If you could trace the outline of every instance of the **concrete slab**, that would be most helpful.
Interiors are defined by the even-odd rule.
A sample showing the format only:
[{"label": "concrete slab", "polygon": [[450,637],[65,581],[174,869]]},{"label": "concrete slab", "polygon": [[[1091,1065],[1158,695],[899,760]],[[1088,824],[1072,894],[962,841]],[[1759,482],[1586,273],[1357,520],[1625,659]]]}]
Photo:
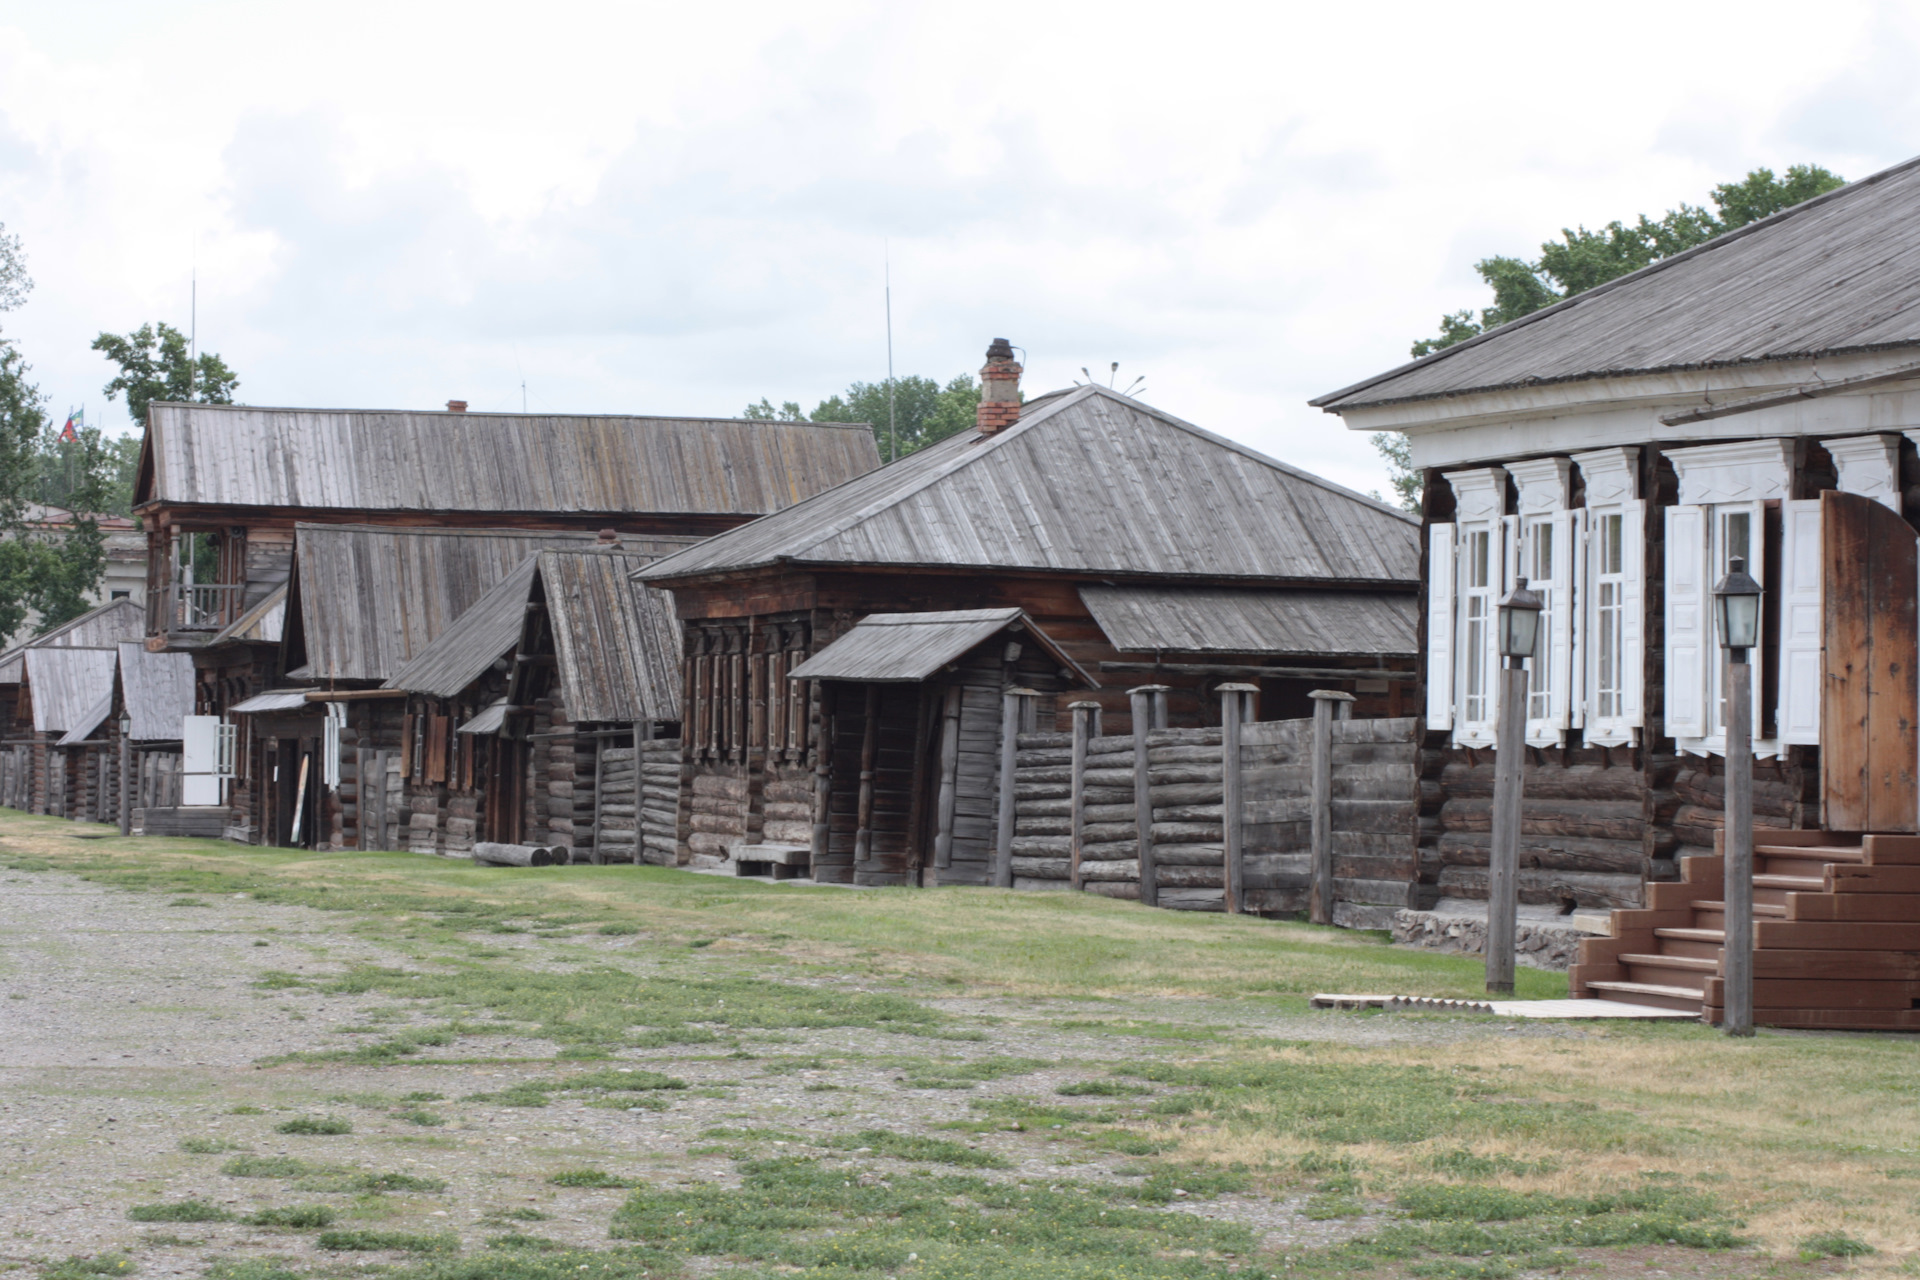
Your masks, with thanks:
[{"label": "concrete slab", "polygon": [[1661,1020],[1699,1021],[1698,1013],[1599,999],[1516,1001],[1449,1000],[1440,998],[1385,995],[1320,993],[1310,998],[1310,1007],[1317,1009],[1376,1009],[1411,1012],[1450,1012],[1549,1020]]}]

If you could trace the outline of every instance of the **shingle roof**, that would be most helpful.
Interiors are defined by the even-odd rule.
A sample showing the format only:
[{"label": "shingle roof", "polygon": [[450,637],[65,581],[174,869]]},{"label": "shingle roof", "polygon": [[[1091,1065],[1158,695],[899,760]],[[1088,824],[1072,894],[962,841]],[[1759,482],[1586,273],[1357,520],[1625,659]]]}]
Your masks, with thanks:
[{"label": "shingle roof", "polygon": [[77,647],[110,648],[122,640],[141,638],[145,632],[143,607],[130,599],[119,599],[102,604],[75,618],[0,654],[0,683],[18,683],[24,675],[23,654],[29,647]]},{"label": "shingle roof", "polygon": [[1410,584],[1418,580],[1418,521],[1393,508],[1271,459],[1106,388],[1084,387],[1030,401],[1018,423],[990,437],[967,431],[787,510],[706,540],[649,568],[642,577],[657,583],[778,563],[1054,570],[1140,576]]},{"label": "shingle roof", "polygon": [[1413,595],[1334,591],[1090,586],[1081,588],[1082,599],[1114,647],[1122,652],[1217,653],[1370,657],[1412,657],[1416,651],[1417,600]]},{"label": "shingle roof", "polygon": [[162,403],[151,406],[137,501],[236,506],[428,511],[764,514],[776,511],[880,464],[870,429],[855,425],[642,417],[291,409]]},{"label": "shingle roof", "polygon": [[[288,662],[309,667],[312,680],[387,680],[418,655],[456,620],[513,571],[543,549],[593,546],[593,535],[496,529],[422,529],[381,526],[297,524],[294,577],[290,598]],[[629,537],[623,542],[641,556],[655,555],[687,545],[691,538]]]},{"label": "shingle roof", "polygon": [[1721,366],[1920,344],[1920,158],[1798,205],[1449,348],[1311,401],[1329,411],[1506,387],[1667,370]]},{"label": "shingle roof", "polygon": [[1026,635],[1042,646],[1067,671],[1073,672],[1088,688],[1099,685],[1019,608],[1006,608],[869,615],[789,673],[789,679],[817,679],[883,683],[919,682],[999,633],[1013,631]]},{"label": "shingle roof", "polygon": [[516,647],[521,635],[531,583],[538,557],[532,553],[480,597],[387,680],[385,687],[442,698],[457,696],[496,661]]}]

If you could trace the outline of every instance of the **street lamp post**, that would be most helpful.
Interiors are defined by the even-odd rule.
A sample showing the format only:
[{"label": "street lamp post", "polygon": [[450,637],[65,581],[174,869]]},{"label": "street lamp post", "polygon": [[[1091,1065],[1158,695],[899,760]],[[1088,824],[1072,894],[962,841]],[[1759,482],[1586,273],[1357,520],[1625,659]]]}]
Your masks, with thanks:
[{"label": "street lamp post", "polygon": [[118,772],[119,778],[117,815],[119,834],[125,836],[130,835],[133,795],[131,733],[132,722],[129,712],[123,708],[117,722],[118,731]]},{"label": "street lamp post", "polygon": [[1515,938],[1517,927],[1517,878],[1525,745],[1524,741],[1528,685],[1525,661],[1535,655],[1542,602],[1523,576],[1497,609],[1497,642],[1504,664],[1500,685],[1486,939],[1486,988],[1489,994],[1512,995],[1514,988]]},{"label": "street lamp post", "polygon": [[1724,849],[1724,1032],[1732,1037],[1753,1035],[1753,914],[1752,693],[1749,651],[1758,646],[1762,587],[1747,572],[1744,559],[1730,559],[1728,572],[1714,589],[1717,632],[1725,656],[1724,679],[1726,711]]}]

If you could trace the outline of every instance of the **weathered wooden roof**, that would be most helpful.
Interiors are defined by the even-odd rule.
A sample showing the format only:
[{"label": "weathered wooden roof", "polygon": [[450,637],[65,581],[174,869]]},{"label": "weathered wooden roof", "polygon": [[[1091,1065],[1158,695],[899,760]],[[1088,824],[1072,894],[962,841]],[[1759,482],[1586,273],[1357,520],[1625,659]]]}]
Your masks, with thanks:
[{"label": "weathered wooden roof", "polygon": [[29,646],[24,655],[31,700],[33,729],[37,733],[63,733],[80,725],[101,700],[103,690],[110,697],[117,659],[116,648]]},{"label": "weathered wooden roof", "polygon": [[653,558],[606,550],[573,552],[544,551],[539,557],[536,575],[554,639],[559,687],[571,722],[631,723],[681,719],[681,631],[670,595],[632,580]]},{"label": "weathered wooden roof", "polygon": [[[510,573],[543,549],[592,546],[593,535],[501,529],[426,529],[360,525],[302,524],[296,525],[295,576],[291,585],[287,660],[292,667],[306,666],[313,681],[390,679]],[[627,537],[622,544],[642,558],[686,546],[692,538]]]},{"label": "weathered wooden roof", "polygon": [[919,682],[998,634],[1014,632],[1040,644],[1064,669],[1073,672],[1090,688],[1099,683],[1086,673],[1019,608],[990,609],[870,615],[794,669],[789,679],[820,679],[880,683]]},{"label": "weathered wooden roof", "polygon": [[1411,594],[1338,591],[1086,586],[1080,596],[1113,646],[1122,652],[1213,653],[1373,657],[1413,657],[1416,652],[1417,599]]},{"label": "weathered wooden roof", "polygon": [[183,717],[193,713],[195,676],[191,652],[150,652],[140,642],[122,642],[117,646],[119,674],[124,707],[130,719],[129,738],[134,741],[163,741],[181,738]]},{"label": "weathered wooden roof", "polygon": [[211,648],[229,642],[252,642],[277,643],[283,639],[288,587],[285,583],[271,591],[257,603],[243,612],[234,622],[214,636],[205,647]]},{"label": "weathered wooden roof", "polygon": [[100,694],[67,732],[54,744],[61,747],[82,745],[110,714],[113,706],[113,693],[110,686],[104,693]]},{"label": "weathered wooden roof", "polygon": [[761,514],[776,511],[880,465],[871,431],[860,425],[644,417],[293,409],[159,403],[151,406],[136,502],[402,511],[567,512]]},{"label": "weathered wooden roof", "polygon": [[495,733],[504,726],[508,704],[504,698],[495,701],[456,728],[456,733],[479,734]]},{"label": "weathered wooden roof", "polygon": [[660,583],[781,563],[1089,572],[1117,576],[1391,583],[1410,588],[1418,580],[1418,522],[1407,514],[1282,463],[1103,387],[1083,387],[1031,401],[1017,424],[989,437],[969,430],[784,511],[709,539],[649,568],[642,577]]},{"label": "weathered wooden roof", "polygon": [[131,599],[120,599],[107,602],[75,618],[0,654],[0,684],[19,683],[24,675],[23,654],[30,647],[77,647],[110,648],[123,640],[141,638],[145,632],[143,607]]},{"label": "weathered wooden roof", "polygon": [[230,707],[230,712],[236,714],[254,714],[304,709],[315,706],[306,697],[308,690],[301,688],[271,690],[254,695]]},{"label": "weathered wooden roof", "polygon": [[1483,334],[1310,402],[1329,411],[1515,386],[1690,368],[1712,367],[1920,344],[1920,158],[1798,205]]},{"label": "weathered wooden roof", "polygon": [[443,698],[455,697],[496,661],[516,648],[520,638],[538,553],[526,558],[472,604],[386,681],[386,687]]}]

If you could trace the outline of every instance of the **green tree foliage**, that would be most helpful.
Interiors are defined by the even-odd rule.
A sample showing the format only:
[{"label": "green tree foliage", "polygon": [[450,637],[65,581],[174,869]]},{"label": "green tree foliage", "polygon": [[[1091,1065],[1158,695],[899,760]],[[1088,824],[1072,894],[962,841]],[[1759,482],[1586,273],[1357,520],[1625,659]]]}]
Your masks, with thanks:
[{"label": "green tree foliage", "polygon": [[[15,635],[30,616],[37,614],[42,632],[79,614],[88,607],[86,596],[96,588],[104,569],[104,539],[93,516],[106,499],[107,450],[96,429],[81,430],[74,441],[61,443],[43,414],[44,398],[28,377],[31,369],[12,341],[0,337],[0,638]],[[19,240],[0,227],[0,313],[21,306],[32,286]],[[49,502],[49,485],[57,482],[61,505],[76,508],[76,520],[63,530],[35,526],[33,504]]]},{"label": "green tree foliage", "polygon": [[1684,203],[1656,220],[1641,214],[1632,225],[1616,220],[1595,231],[1583,227],[1562,230],[1561,239],[1544,243],[1535,262],[1501,255],[1477,262],[1476,270],[1494,293],[1493,305],[1477,313],[1466,309],[1441,318],[1439,335],[1414,342],[1411,354],[1421,357],[1634,271],[1843,185],[1844,179],[1817,165],[1794,165],[1781,177],[1765,167],[1751,171],[1742,181],[1717,185],[1710,193],[1714,211]]},{"label": "green tree foliage", "polygon": [[240,380],[216,353],[204,353],[191,358],[187,336],[168,324],[146,325],[125,337],[102,332],[91,345],[120,367],[120,372],[105,385],[104,392],[112,400],[124,394],[129,414],[137,424],[144,424],[149,403],[156,401],[222,404],[232,403],[232,393]]},{"label": "green tree foliage", "polygon": [[1390,482],[1396,499],[1404,510],[1419,514],[1422,505],[1423,485],[1421,472],[1412,465],[1408,438],[1397,432],[1378,432],[1371,437],[1373,445],[1388,465]]},{"label": "green tree foliage", "polygon": [[872,426],[882,458],[902,457],[973,426],[981,392],[978,380],[969,375],[959,375],[943,386],[932,378],[910,376],[892,380],[893,430],[889,431],[889,384],[885,381],[875,383],[855,382],[845,392],[822,401],[809,413],[803,413],[799,402],[787,401],[776,407],[767,398],[744,409],[744,418],[763,420],[864,423]]}]

